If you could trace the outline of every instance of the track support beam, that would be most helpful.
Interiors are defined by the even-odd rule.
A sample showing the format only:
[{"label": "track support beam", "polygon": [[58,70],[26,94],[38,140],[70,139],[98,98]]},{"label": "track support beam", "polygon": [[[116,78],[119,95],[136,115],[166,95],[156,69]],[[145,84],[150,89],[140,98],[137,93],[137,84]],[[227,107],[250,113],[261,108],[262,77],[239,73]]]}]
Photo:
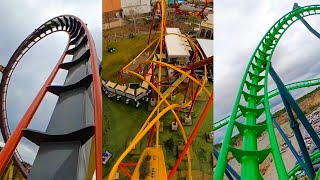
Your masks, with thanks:
[{"label": "track support beam", "polygon": [[284,104],[286,110],[290,121],[290,125],[293,130],[298,143],[304,158],[306,165],[308,173],[311,177],[311,179],[315,179],[315,174],[311,160],[305,144],[300,130],[299,128],[299,124],[295,119],[292,110],[294,110],[296,114],[309,133],[312,138],[315,142],[316,144],[316,141],[320,142],[318,136],[299,107],[289,92],[285,87],[284,83],[283,83],[278,75],[275,71],[272,66],[270,66],[269,73],[275,82],[279,90],[280,95]]}]

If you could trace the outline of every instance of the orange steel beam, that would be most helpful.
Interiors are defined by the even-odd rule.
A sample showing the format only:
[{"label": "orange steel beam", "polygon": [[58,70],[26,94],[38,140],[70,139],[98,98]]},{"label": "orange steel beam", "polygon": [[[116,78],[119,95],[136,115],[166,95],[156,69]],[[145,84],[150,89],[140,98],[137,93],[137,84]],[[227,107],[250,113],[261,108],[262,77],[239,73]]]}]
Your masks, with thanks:
[{"label": "orange steel beam", "polygon": [[96,153],[95,151],[96,157],[96,179],[98,180],[102,180],[102,97],[99,72],[97,61],[98,60],[97,55],[94,49],[95,47],[91,34],[88,29],[87,26],[81,19],[77,18],[77,20],[81,23],[85,30],[88,38],[88,42],[90,47],[90,56],[92,69],[93,79],[93,88],[94,110],[95,132],[95,139],[96,147],[95,146]]},{"label": "orange steel beam", "polygon": [[[8,64],[6,67],[6,69],[12,69],[10,74],[8,75],[3,74],[5,75],[2,78],[2,80],[6,78],[9,79],[6,83],[6,86],[8,86],[8,82],[10,81],[12,72],[13,72],[17,65],[18,64]],[[21,155],[20,155],[18,150],[16,150],[14,154],[18,157],[17,158],[13,158],[13,161],[16,163],[22,162],[23,159],[22,159]],[[5,140],[9,139],[9,136],[13,133],[11,133],[7,120],[4,122],[7,127],[7,135],[6,133],[2,135],[4,136]],[[27,177],[27,175],[24,170],[23,170],[21,166],[17,166],[18,169],[25,178]],[[21,57],[18,59],[22,59],[23,56],[36,44],[40,41],[40,40],[38,41],[30,46],[29,45],[29,49],[23,53]],[[46,36],[47,36],[53,33],[58,32],[65,32],[65,30],[63,30],[59,29],[61,30],[52,31],[46,34]],[[28,167],[23,163],[24,168],[27,169],[28,172],[30,172],[30,168]],[[18,50],[22,51],[24,49],[20,46],[19,45]],[[7,89],[5,89],[3,93],[6,94],[7,94]],[[6,97],[3,101],[4,104],[6,104]],[[6,118],[9,116],[6,114],[5,116]],[[3,95],[1,95],[1,100],[3,97]],[[6,110],[6,107],[4,112],[7,113]],[[42,38],[44,38],[43,36]]]},{"label": "orange steel beam", "polygon": [[119,167],[130,179],[132,176],[123,166],[119,166]]},{"label": "orange steel beam", "polygon": [[[69,16],[74,18],[81,23],[82,27],[84,28],[88,38],[88,44],[90,48],[90,57],[92,69],[93,79],[93,88],[94,110],[95,132],[95,139],[96,171],[96,180],[102,180],[102,158],[98,158],[102,156],[102,97],[99,72],[97,63],[98,59],[95,50],[95,46],[91,34],[88,29],[86,24],[82,20],[75,16],[69,15]],[[1,150],[0,155],[1,162],[0,163],[0,174],[2,173],[8,163],[14,152],[23,135],[23,129],[27,128],[31,121],[35,113],[43,99],[47,91],[48,86],[52,83],[59,69],[61,64],[65,58],[66,52],[69,48],[69,44],[71,39],[70,38],[63,54],[56,65],[48,78],[29,107],[11,136],[6,143],[3,149]]]},{"label": "orange steel beam", "polygon": [[3,148],[0,153],[0,160],[1,158],[0,167],[0,175],[3,172],[11,157],[12,157],[15,150],[23,135],[23,129],[27,128],[31,121],[36,111],[45,95],[47,91],[47,87],[52,83],[60,67],[60,65],[63,61],[66,55],[66,51],[67,51],[69,47],[70,39],[65,49],[63,54],[60,58],[58,62],[49,76],[33,101],[20,121],[18,125],[11,136],[10,137]]},{"label": "orange steel beam", "polygon": [[213,64],[213,56],[210,57],[205,59],[204,59],[194,63],[187,66],[181,67],[180,68],[185,70],[186,69],[194,69],[205,65],[212,64]]},{"label": "orange steel beam", "polygon": [[213,101],[213,93],[211,93],[211,96],[210,96],[208,101],[194,129],[187,143],[181,153],[179,157],[171,171],[169,175],[168,176],[168,180],[170,180],[173,176],[181,162],[185,155],[192,142],[204,119]]}]

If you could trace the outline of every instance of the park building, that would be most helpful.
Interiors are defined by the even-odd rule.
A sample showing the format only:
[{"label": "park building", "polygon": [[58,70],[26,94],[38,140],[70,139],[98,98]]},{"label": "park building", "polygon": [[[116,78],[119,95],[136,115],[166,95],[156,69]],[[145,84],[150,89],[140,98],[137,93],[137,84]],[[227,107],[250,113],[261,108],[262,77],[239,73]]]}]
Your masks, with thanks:
[{"label": "park building", "polygon": [[110,18],[114,18],[119,17],[123,14],[121,14],[122,10],[121,4],[121,0],[104,0],[103,6],[102,9],[103,13]]},{"label": "park building", "polygon": [[176,35],[178,34],[182,35],[182,34],[179,28],[166,28],[165,44],[166,46],[167,59],[168,63],[176,64],[181,65],[187,65],[189,61],[190,55],[190,51],[192,51],[192,49],[187,39],[180,37],[182,36]]},{"label": "park building", "polygon": [[103,15],[102,22],[103,20],[102,28],[103,30],[110,29],[118,27],[120,27],[125,24],[124,20],[122,18],[122,13],[121,0],[103,0],[102,7]]},{"label": "park building", "polygon": [[141,15],[150,13],[151,9],[150,2],[150,0],[103,0],[103,5],[102,9],[103,13],[103,30],[121,27],[127,24],[125,20],[124,19],[125,17],[132,18],[139,18]]},{"label": "park building", "polygon": [[149,13],[151,10],[150,0],[104,0],[102,9],[103,13],[110,17],[111,18],[118,18],[131,15],[134,14],[142,14]]}]

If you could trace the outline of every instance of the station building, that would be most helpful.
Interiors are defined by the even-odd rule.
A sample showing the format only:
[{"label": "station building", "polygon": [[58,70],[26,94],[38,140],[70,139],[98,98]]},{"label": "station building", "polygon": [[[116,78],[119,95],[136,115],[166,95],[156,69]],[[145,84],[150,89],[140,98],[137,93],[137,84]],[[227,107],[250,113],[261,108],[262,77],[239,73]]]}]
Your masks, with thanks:
[{"label": "station building", "polygon": [[166,32],[165,41],[167,57],[167,62],[170,63],[180,65],[187,65],[189,61],[190,55],[190,51],[192,51],[192,49],[187,39],[181,37],[178,35],[182,35],[180,29],[178,28],[166,28]]}]

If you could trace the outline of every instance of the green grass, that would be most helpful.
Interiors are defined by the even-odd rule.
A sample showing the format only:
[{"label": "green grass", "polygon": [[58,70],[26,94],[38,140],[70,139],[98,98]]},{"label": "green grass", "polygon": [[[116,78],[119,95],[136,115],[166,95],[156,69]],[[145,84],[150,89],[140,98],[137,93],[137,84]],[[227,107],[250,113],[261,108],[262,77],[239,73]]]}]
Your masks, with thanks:
[{"label": "green grass", "polygon": [[[118,102],[113,99],[109,99],[103,94],[103,151],[107,150],[113,154],[113,155],[107,165],[103,167],[103,175],[106,176],[117,159],[122,153],[126,147],[126,144],[133,138],[140,128],[145,120],[148,116],[149,112],[145,110],[141,110],[143,106],[139,109],[137,109],[131,105],[127,105],[123,102]],[[115,41],[109,42],[103,39],[103,58],[102,65],[103,69],[102,74],[102,79],[109,80],[116,82],[119,71],[146,47],[148,39],[148,35],[140,35],[133,38],[126,38],[120,41]],[[130,154],[128,160],[138,161],[139,156]],[[116,51],[108,54],[107,49],[111,47],[116,48]],[[146,146],[147,142],[143,140],[140,146]]]},{"label": "green grass", "polygon": [[[105,95],[103,95],[103,151],[107,150],[113,154],[113,155],[109,162],[103,167],[103,175],[106,176],[115,162],[125,149],[128,142],[133,139],[133,138],[139,130],[150,113],[147,110],[147,104],[143,103],[141,107],[137,109],[133,104],[129,105],[125,104],[124,100],[118,101],[109,98]],[[192,166],[193,170],[200,170],[208,174],[212,174],[212,159],[211,154],[213,151],[212,141],[211,143],[206,142],[205,136],[205,132],[212,131],[213,115],[213,106],[211,106],[199,131],[192,144]],[[161,118],[164,123],[164,131],[160,133],[160,145],[164,145],[169,139],[173,139],[174,144],[172,149],[165,148],[163,149],[166,161],[167,169],[171,169],[177,159],[177,146],[185,144],[179,129],[176,133],[171,131],[171,123],[174,119],[170,111]],[[192,114],[193,125],[184,127],[188,137],[190,136],[198,119],[200,116],[206,104],[206,101],[196,101],[196,105]],[[131,162],[139,160],[139,155],[128,155],[123,162]],[[147,141],[149,134],[148,132],[141,142],[141,153],[147,145]],[[183,170],[187,169],[187,161],[183,160],[178,170]],[[180,119],[183,120],[183,118],[186,113],[180,113]],[[212,82],[208,88],[212,90]],[[153,144],[155,144],[155,137],[153,140]]]},{"label": "green grass", "polygon": [[[147,109],[147,104],[143,102],[139,109],[135,108],[133,104],[129,105],[125,105],[124,98],[118,102],[114,99],[107,98],[107,96],[103,94],[103,151],[108,150],[113,155],[106,165],[103,166],[103,176],[106,176],[115,162],[125,149],[128,142],[133,139],[149,115],[151,113]],[[141,35],[131,39],[125,39],[121,41],[113,42],[108,42],[104,41],[103,61],[102,62],[103,69],[102,74],[102,79],[109,80],[116,82],[119,70],[126,65],[138,54],[145,48],[148,37],[148,35]],[[205,132],[212,131],[213,115],[213,105],[208,113],[192,144],[192,166],[194,170],[200,170],[212,176],[212,159],[211,154],[213,151],[213,144],[206,142],[205,136]],[[164,145],[169,139],[173,139],[173,148],[164,147],[163,150],[164,151],[167,169],[171,169],[177,159],[177,146],[185,144],[179,129],[176,133],[171,131],[171,123],[174,119],[170,111],[161,118],[161,120],[164,124],[164,128],[163,132],[160,132],[160,145]],[[185,130],[188,137],[189,137],[206,104],[206,101],[196,101],[196,105],[192,114],[193,126],[185,126]],[[133,155],[129,154],[124,160],[123,162],[137,162],[139,158],[139,155]],[[147,145],[149,133],[147,133],[145,137],[141,140],[140,146],[142,151]],[[179,170],[185,170],[187,167],[187,162],[185,159],[180,165]],[[106,49],[113,46],[116,50],[114,53],[107,53]],[[208,89],[212,90],[214,86],[210,82]],[[186,113],[180,113],[180,119],[183,120],[183,118]]]},{"label": "green grass", "polygon": [[[148,34],[143,34],[145,35],[138,35],[133,38],[125,38],[124,40],[118,41],[120,40],[116,41],[109,42],[105,40],[103,42],[103,58],[102,67],[105,71],[102,71],[102,78],[105,79],[115,82],[117,79],[118,74],[121,69],[130,62],[147,46],[148,40]],[[116,49],[114,52],[110,53],[107,52],[108,47],[109,48],[112,47]]]},{"label": "green grass", "polygon": [[[112,166],[125,149],[128,142],[132,140],[139,130],[150,113],[146,110],[146,106],[139,107],[141,109],[137,109],[132,105],[126,105],[125,102],[107,98],[107,96],[103,95],[103,151],[107,150],[113,154],[113,155],[109,162],[103,168],[103,175],[106,176],[110,170],[111,170]],[[125,158],[126,162],[133,161],[137,161],[140,156],[134,155],[128,155],[128,158]],[[147,142],[144,138],[139,145],[146,147]]]}]

